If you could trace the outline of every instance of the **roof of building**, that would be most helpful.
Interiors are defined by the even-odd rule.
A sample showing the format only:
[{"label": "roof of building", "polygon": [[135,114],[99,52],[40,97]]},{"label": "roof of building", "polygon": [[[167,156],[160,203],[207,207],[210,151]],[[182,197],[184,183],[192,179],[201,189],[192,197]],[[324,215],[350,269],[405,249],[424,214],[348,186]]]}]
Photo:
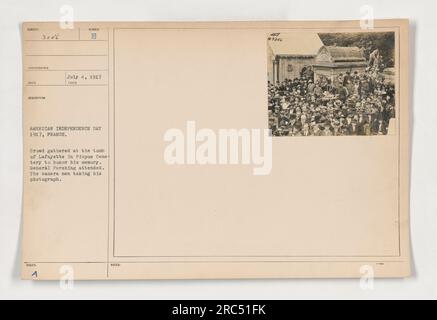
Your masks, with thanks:
[{"label": "roof of building", "polygon": [[362,50],[357,47],[350,47],[328,46],[322,46],[318,52],[314,66],[318,67],[341,68],[362,67],[366,67],[367,63],[366,59]]},{"label": "roof of building", "polygon": [[323,45],[321,40],[317,33],[305,32],[291,32],[287,33],[279,33],[271,34],[268,39],[268,44],[274,55],[287,56],[315,56]]},{"label": "roof of building", "polygon": [[327,53],[329,55],[332,62],[351,62],[366,61],[363,51],[357,47],[350,47],[328,46],[324,46],[319,49],[319,54]]}]

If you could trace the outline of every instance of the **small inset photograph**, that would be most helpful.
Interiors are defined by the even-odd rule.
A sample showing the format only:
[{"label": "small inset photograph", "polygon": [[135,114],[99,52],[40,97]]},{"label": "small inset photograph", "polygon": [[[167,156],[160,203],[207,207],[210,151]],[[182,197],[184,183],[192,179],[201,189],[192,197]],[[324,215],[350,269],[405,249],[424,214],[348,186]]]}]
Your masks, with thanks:
[{"label": "small inset photograph", "polygon": [[395,134],[395,119],[396,115],[395,96],[395,32],[322,33],[300,32],[290,32],[288,33],[271,33],[267,39],[268,112],[269,124],[273,136],[347,136],[351,135],[368,136]]}]

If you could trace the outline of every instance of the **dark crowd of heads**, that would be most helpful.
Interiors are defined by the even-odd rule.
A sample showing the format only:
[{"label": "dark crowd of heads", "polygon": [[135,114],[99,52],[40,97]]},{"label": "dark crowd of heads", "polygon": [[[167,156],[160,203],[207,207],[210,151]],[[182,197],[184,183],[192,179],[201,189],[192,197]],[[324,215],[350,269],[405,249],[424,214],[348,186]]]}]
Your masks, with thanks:
[{"label": "dark crowd of heads", "polygon": [[268,102],[269,126],[274,136],[324,136],[359,135],[382,135],[387,134],[390,119],[395,118],[395,89],[393,83],[386,80],[382,73],[375,68],[367,68],[361,71],[349,71],[337,74],[333,80],[323,76],[317,76],[315,81],[312,67],[307,67],[301,73],[299,78],[289,79],[275,83],[268,82]]}]

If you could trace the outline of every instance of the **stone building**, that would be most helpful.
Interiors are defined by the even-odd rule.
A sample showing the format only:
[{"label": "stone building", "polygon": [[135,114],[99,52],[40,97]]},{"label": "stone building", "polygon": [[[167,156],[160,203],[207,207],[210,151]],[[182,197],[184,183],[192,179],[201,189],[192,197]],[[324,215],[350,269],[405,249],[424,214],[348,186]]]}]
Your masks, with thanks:
[{"label": "stone building", "polygon": [[320,80],[320,78],[325,77],[330,79],[334,84],[339,74],[344,74],[349,71],[352,75],[356,71],[360,73],[364,72],[367,66],[367,62],[364,55],[363,51],[357,47],[322,46],[319,50],[315,59],[315,62],[313,66],[314,76],[314,80]]},{"label": "stone building", "polygon": [[276,33],[270,34],[268,38],[267,55],[268,58],[267,63],[268,80],[273,83],[287,79],[299,78],[303,68],[314,65],[316,56],[323,44],[317,33],[303,32],[291,32],[289,33]]}]

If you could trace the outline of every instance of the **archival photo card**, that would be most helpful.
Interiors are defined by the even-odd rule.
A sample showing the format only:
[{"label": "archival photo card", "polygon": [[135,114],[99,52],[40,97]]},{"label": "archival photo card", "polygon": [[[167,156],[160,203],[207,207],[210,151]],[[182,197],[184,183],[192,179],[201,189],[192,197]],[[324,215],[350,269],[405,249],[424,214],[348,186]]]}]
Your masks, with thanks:
[{"label": "archival photo card", "polygon": [[360,277],[368,271],[375,277],[405,277],[410,275],[409,212],[409,143],[408,20],[375,20],[372,28],[363,28],[359,21],[151,22],[77,22],[72,29],[62,29],[57,22],[27,22],[23,24],[23,217],[23,245],[22,278],[35,280],[63,279],[66,272],[76,279],[200,279]]}]

